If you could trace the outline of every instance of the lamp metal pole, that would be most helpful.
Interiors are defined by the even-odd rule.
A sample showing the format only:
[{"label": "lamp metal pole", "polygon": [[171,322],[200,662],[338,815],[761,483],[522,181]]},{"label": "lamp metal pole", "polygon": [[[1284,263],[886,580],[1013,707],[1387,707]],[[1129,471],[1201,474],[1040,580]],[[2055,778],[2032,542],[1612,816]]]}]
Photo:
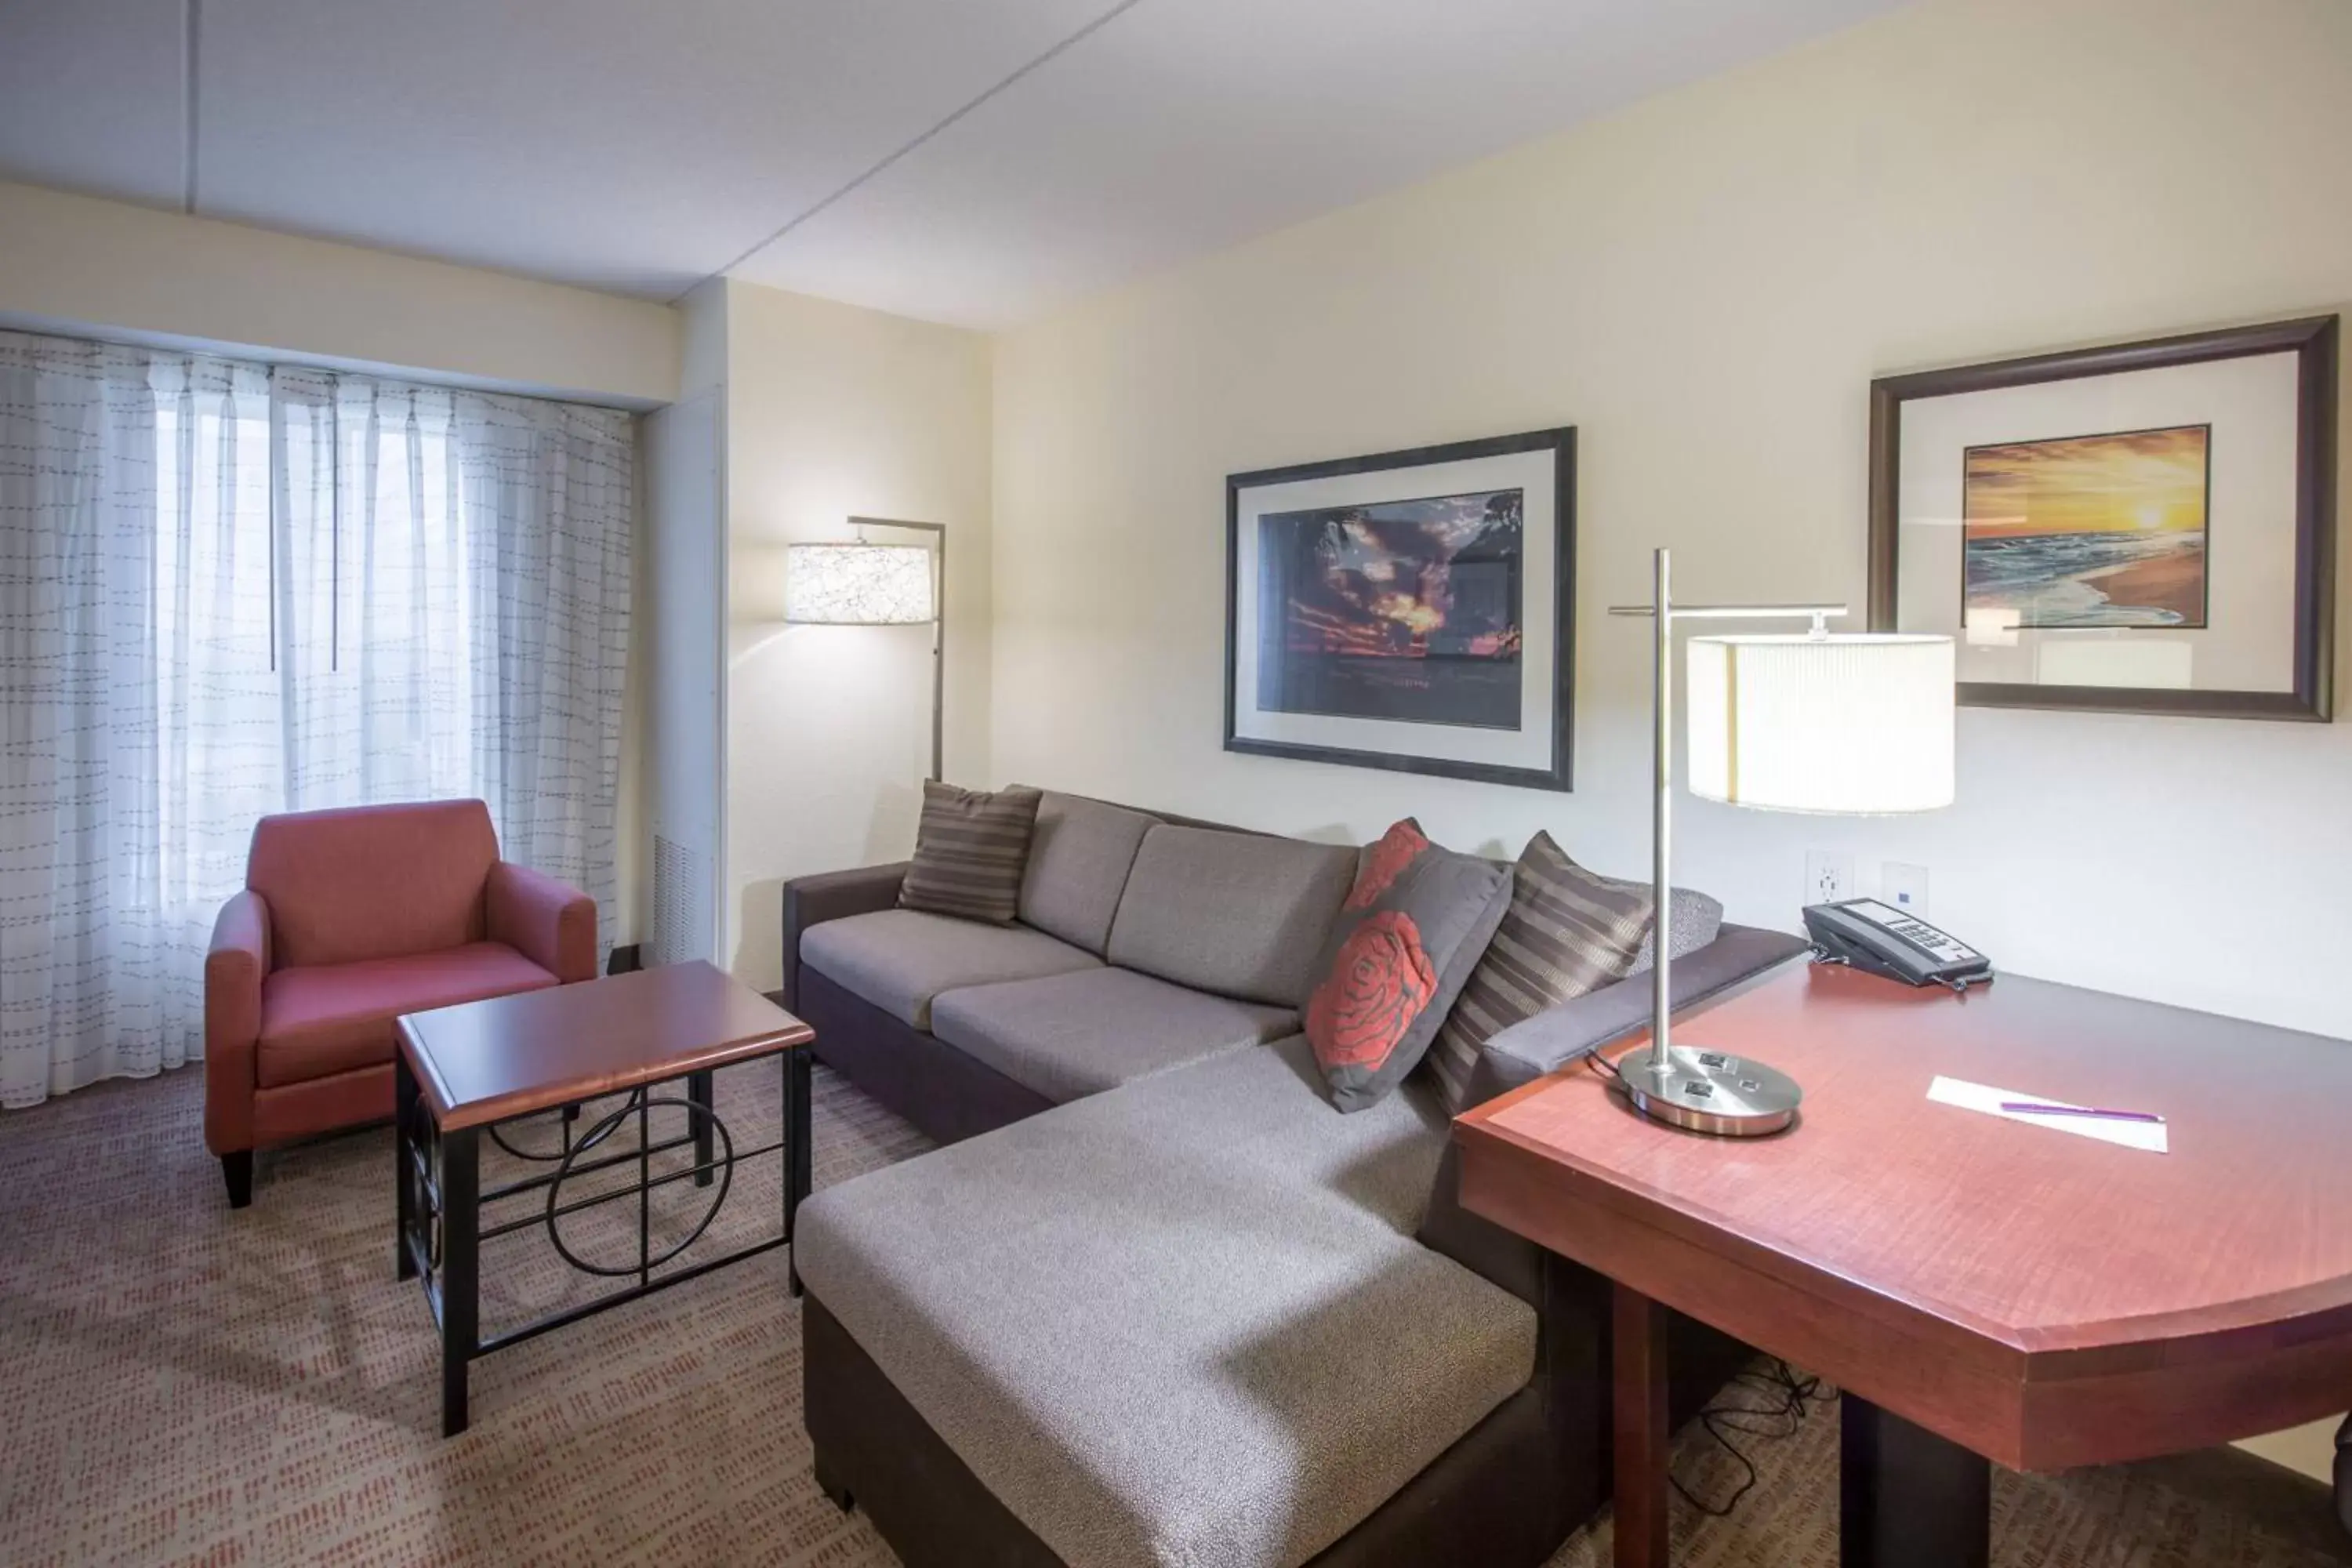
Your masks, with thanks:
[{"label": "lamp metal pole", "polygon": [[1826,618],[1848,613],[1843,604],[1679,605],[1673,601],[1670,549],[1654,551],[1653,604],[1609,607],[1612,616],[1652,616],[1654,672],[1653,1005],[1651,1047],[1643,1062],[1629,1064],[1619,1079],[1635,1107],[1654,1118],[1687,1129],[1729,1135],[1753,1135],[1780,1130],[1791,1120],[1801,1093],[1791,1079],[1763,1064],[1706,1052],[1691,1064],[1676,1061],[1671,1044],[1671,901],[1674,680],[1673,628],[1677,620],[1803,618],[1811,620],[1813,637],[1826,636]]},{"label": "lamp metal pole", "polygon": [[945,524],[854,516],[848,520],[861,533],[868,527],[917,531],[938,536],[932,551],[934,577],[933,598],[933,696],[931,718],[931,758],[929,777],[933,782],[943,782],[944,637],[947,582],[945,562],[948,531]]}]

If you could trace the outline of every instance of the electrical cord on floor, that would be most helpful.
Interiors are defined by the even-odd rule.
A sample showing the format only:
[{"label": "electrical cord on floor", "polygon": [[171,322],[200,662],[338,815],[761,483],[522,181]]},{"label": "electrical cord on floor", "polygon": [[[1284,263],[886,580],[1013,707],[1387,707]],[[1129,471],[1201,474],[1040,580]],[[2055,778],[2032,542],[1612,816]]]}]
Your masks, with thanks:
[{"label": "electrical cord on floor", "polygon": [[[1744,1475],[1738,1485],[1720,1505],[1712,1505],[1697,1497],[1677,1476],[1668,1475],[1675,1489],[1691,1506],[1714,1518],[1727,1517],[1758,1481],[1757,1467],[1730,1435],[1783,1441],[1794,1436],[1811,1413],[1811,1405],[1835,1400],[1835,1392],[1825,1392],[1821,1378],[1800,1374],[1785,1362],[1775,1359],[1742,1373],[1696,1417],[1706,1432],[1730,1457]],[[1761,1392],[1762,1404],[1728,1404],[1722,1402],[1727,1394]]]}]

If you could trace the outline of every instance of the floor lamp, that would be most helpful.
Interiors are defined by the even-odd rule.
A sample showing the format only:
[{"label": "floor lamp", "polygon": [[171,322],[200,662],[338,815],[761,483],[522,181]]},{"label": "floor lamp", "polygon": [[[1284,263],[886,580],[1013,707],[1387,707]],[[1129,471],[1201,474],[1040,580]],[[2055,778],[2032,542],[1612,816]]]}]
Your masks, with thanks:
[{"label": "floor lamp", "polygon": [[[793,625],[933,626],[930,780],[942,779],[945,525],[852,517],[861,537],[856,542],[791,543],[786,550],[785,621]],[[877,543],[863,539],[866,528],[910,530],[937,535],[936,546]]]},{"label": "floor lamp", "polygon": [[1906,814],[1949,805],[1954,795],[1955,649],[1948,637],[1886,634],[1832,636],[1825,623],[1848,612],[1843,605],[1683,605],[1672,599],[1670,552],[1655,551],[1654,600],[1650,605],[1612,606],[1610,614],[1654,619],[1654,954],[1651,1047],[1620,1063],[1615,1081],[1644,1116],[1686,1130],[1733,1137],[1777,1132],[1792,1122],[1803,1094],[1796,1081],[1767,1064],[1700,1047],[1677,1047],[1670,1040],[1670,898],[1674,629],[1677,622],[1705,619],[1810,619],[1810,631],[1793,635],[1695,637],[1691,640],[1687,694],[1691,787],[1702,798],[1769,810],[1848,815]]}]

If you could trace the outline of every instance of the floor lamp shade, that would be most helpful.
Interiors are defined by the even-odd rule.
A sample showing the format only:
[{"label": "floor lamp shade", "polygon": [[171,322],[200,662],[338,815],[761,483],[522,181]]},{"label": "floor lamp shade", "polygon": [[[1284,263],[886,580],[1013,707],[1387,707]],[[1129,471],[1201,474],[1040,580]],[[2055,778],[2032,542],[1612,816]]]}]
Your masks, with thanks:
[{"label": "floor lamp shade", "polygon": [[1888,814],[1924,811],[1948,805],[1954,800],[1955,650],[1950,637],[1894,635],[1807,636],[1695,637],[1686,651],[1689,786],[1701,798],[1765,809],[1833,814]]},{"label": "floor lamp shade", "polygon": [[838,542],[791,544],[787,549],[785,619],[793,624],[840,625],[908,625],[930,623],[937,618],[932,551],[925,546]]}]

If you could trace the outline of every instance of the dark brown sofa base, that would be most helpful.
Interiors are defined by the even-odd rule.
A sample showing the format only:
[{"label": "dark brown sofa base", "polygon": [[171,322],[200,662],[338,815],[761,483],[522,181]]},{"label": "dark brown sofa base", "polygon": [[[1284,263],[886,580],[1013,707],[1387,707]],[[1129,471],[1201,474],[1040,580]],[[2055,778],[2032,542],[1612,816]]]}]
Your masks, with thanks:
[{"label": "dark brown sofa base", "polygon": [[[1343,1537],[1311,1560],[1310,1568],[1384,1568],[1442,1563],[1536,1568],[1605,1500],[1610,1473],[1606,1333],[1574,1344],[1539,1344],[1538,1375]],[[908,1568],[1062,1568],[1061,1560],[970,1471],[811,1289],[803,1299],[804,1415],[819,1487],[839,1508],[861,1510]],[[1749,1352],[1696,1322],[1675,1317],[1670,1334],[1675,1421],[1687,1420],[1738,1368]],[[1546,1313],[1545,1323],[1607,1323],[1604,1280],[1564,1260],[1552,1260],[1546,1290],[1591,1298],[1580,1310]]]},{"label": "dark brown sofa base", "polygon": [[812,967],[802,965],[798,970],[794,1013],[815,1030],[814,1055],[861,1089],[940,1142],[954,1142],[1037,1114],[1055,1103],[969,1055],[856,995]]}]

